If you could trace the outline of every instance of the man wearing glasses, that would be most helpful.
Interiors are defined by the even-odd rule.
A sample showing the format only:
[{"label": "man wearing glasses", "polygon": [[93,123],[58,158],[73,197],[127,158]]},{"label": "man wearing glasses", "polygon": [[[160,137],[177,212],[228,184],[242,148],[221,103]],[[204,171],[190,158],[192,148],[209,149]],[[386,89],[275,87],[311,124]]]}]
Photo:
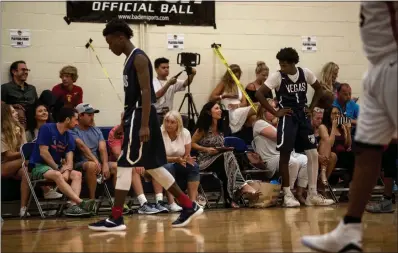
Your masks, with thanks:
[{"label": "man wearing glasses", "polygon": [[24,126],[26,126],[25,111],[37,101],[38,97],[37,92],[35,86],[26,83],[28,75],[29,70],[26,65],[26,62],[22,61],[16,61],[11,64],[10,69],[10,74],[12,79],[9,83],[1,84],[1,98],[2,102],[12,105],[18,111],[20,119],[20,123]]}]

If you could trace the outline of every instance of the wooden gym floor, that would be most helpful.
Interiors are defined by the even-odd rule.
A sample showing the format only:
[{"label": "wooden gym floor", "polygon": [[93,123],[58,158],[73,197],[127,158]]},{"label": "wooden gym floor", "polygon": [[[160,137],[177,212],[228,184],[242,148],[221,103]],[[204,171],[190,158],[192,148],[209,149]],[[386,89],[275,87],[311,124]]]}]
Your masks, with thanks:
[{"label": "wooden gym floor", "polygon": [[[170,228],[170,223],[176,218],[178,214],[164,214],[153,216],[134,214],[126,217],[125,222],[128,228],[125,232],[93,232],[88,230],[87,224],[98,219],[98,217],[87,219],[37,219],[25,220],[11,219],[5,221],[2,227],[1,244],[1,252],[166,252],[225,252],[229,251],[240,252],[308,252],[301,244],[299,240],[302,235],[324,233],[334,228],[345,211],[346,205],[341,204],[337,206],[325,207],[303,207],[295,209],[282,208],[225,210],[226,209],[205,210],[205,214],[192,222],[188,227],[181,229]],[[366,213],[363,220],[365,225],[364,249],[368,252],[397,252],[397,217],[396,212],[391,214],[370,214]]]}]

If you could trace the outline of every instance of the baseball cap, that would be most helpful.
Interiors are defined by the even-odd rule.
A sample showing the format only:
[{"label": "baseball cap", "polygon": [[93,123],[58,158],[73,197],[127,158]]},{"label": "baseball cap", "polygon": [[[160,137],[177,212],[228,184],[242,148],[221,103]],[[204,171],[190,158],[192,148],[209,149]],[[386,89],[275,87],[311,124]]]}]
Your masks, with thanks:
[{"label": "baseball cap", "polygon": [[101,112],[97,109],[94,109],[91,104],[85,103],[81,103],[79,104],[75,107],[75,108],[79,114],[84,113],[98,113]]}]

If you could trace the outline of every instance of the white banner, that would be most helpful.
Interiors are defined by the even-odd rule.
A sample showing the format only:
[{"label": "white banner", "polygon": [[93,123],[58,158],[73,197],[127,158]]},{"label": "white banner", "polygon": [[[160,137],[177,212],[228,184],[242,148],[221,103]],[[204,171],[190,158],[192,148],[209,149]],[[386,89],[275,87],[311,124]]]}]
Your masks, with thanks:
[{"label": "white banner", "polygon": [[316,52],[317,50],[317,46],[316,37],[314,36],[302,36],[302,51],[305,52]]},{"label": "white banner", "polygon": [[169,50],[177,49],[182,50],[184,49],[184,35],[182,34],[168,34],[167,37],[167,46]]},{"label": "white banner", "polygon": [[11,45],[12,47],[21,48],[29,47],[31,44],[31,33],[29,29],[10,29],[10,37]]}]

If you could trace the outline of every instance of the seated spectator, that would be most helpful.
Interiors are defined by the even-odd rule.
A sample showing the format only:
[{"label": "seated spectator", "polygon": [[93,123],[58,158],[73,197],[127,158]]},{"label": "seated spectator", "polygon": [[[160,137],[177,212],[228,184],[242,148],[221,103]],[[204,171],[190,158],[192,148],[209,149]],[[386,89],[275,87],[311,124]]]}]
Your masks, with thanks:
[{"label": "seated spectator", "polygon": [[328,62],[322,67],[321,74],[320,83],[324,88],[324,89],[334,93],[337,97],[337,88],[338,90],[341,84],[340,83],[336,81],[338,76],[339,68],[339,67],[336,63],[332,62]]},{"label": "seated spectator", "polygon": [[10,68],[11,82],[7,83],[1,85],[1,100],[7,104],[13,105],[14,109],[17,110],[19,117],[19,121],[25,130],[26,127],[26,117],[25,112],[29,107],[34,105],[38,98],[37,92],[35,86],[30,84],[26,83],[29,71],[31,70],[26,67],[26,62],[22,61],[16,61],[11,64]]},{"label": "seated spectator", "polygon": [[156,96],[157,102],[154,104],[160,117],[160,122],[164,121],[162,118],[166,112],[173,109],[174,98],[174,94],[180,91],[184,91],[186,87],[192,83],[193,79],[196,74],[196,69],[192,68],[192,74],[190,74],[186,80],[181,80],[173,77],[167,80],[169,73],[169,60],[165,58],[157,58],[154,63],[155,70],[157,74],[157,77],[153,79],[153,85]]},{"label": "seated spectator", "polygon": [[[2,135],[1,133],[2,145],[2,178],[9,178],[21,180],[21,202],[20,217],[24,217],[26,210],[26,206],[28,199],[30,190],[24,173],[22,169],[22,160],[20,152],[21,146],[27,142],[26,139],[25,131],[18,121],[18,113],[11,105],[2,105],[1,123]],[[40,187],[43,191],[45,199],[57,199],[62,197],[62,194],[57,193],[56,190],[46,186]],[[30,216],[28,212],[26,216]]]},{"label": "seated spectator", "polygon": [[1,174],[2,178],[11,178],[21,180],[21,200],[20,217],[23,217],[25,214],[30,190],[27,179],[24,172],[22,168],[22,161],[20,151],[21,146],[26,143],[25,132],[18,120],[18,114],[11,105],[1,105],[1,139],[2,143],[1,160]]},{"label": "seated spectator", "polygon": [[26,138],[27,142],[31,142],[35,140],[37,138],[40,127],[46,123],[52,122],[49,119],[49,114],[46,106],[42,104],[37,104],[28,111]]},{"label": "seated spectator", "polygon": [[[72,135],[67,131],[73,129],[76,125],[78,116],[76,110],[72,108],[62,108],[59,113],[59,123],[45,123],[39,130],[38,136],[28,165],[32,168],[32,177],[34,180],[43,179],[54,181],[61,192],[65,194],[71,201],[71,205],[64,213],[68,216],[81,216],[89,215],[94,211],[95,201],[91,200],[85,201],[79,197],[81,189],[82,179],[82,173],[73,169],[73,153],[75,149],[75,145]],[[71,186],[66,182],[71,181]]]},{"label": "seated spectator", "polygon": [[357,119],[359,114],[359,106],[356,102],[351,99],[351,89],[350,85],[346,83],[342,83],[338,89],[337,90],[337,98],[333,101],[333,106],[339,109],[341,116],[343,116],[347,117],[351,120],[351,124],[355,127],[357,123]]},{"label": "seated spectator", "polygon": [[[229,111],[229,123],[231,130],[232,134],[240,131],[245,124],[247,120],[251,118],[255,113],[254,109],[250,105],[248,106],[246,99],[243,95],[241,91],[237,86],[228,71],[226,71],[220,82],[214,90],[210,96],[210,101],[215,102],[220,101],[223,106]],[[230,67],[233,72],[238,79],[240,79],[242,72],[239,66],[235,64],[230,65]]]},{"label": "seated spectator", "polygon": [[[199,167],[195,161],[195,158],[190,156],[191,148],[191,136],[189,131],[183,127],[181,115],[176,111],[169,111],[165,116],[161,128],[163,139],[165,146],[168,164],[163,166],[175,177],[182,176],[187,182],[188,197],[193,201],[197,201],[199,181],[200,183]],[[180,212],[181,208],[174,201],[174,197],[168,192],[169,208],[170,211],[179,210]]]},{"label": "seated spectator", "polygon": [[97,184],[97,177],[102,177],[106,180],[110,178],[111,173],[115,175],[116,174],[117,166],[116,162],[108,162],[108,157],[106,143],[100,129],[94,126],[94,114],[100,111],[95,109],[89,104],[82,103],[76,106],[76,110],[78,114],[78,124],[70,132],[74,140],[79,152],[75,152],[75,162],[74,169],[84,173],[89,192],[89,199],[95,199],[95,195]]},{"label": "seated spectator", "polygon": [[337,161],[337,157],[335,153],[330,151],[334,145],[335,138],[335,134],[337,131],[337,118],[334,118],[332,122],[332,127],[330,133],[326,126],[322,124],[324,110],[316,107],[312,115],[312,125],[314,130],[314,134],[318,144],[318,159],[320,166],[321,170],[320,177],[322,184],[318,186],[324,193],[325,189],[328,184],[328,179],[333,171],[335,167]]},{"label": "seated spectator", "polygon": [[192,148],[200,153],[197,158],[200,170],[212,171],[216,173],[220,180],[223,182],[225,202],[229,207],[237,208],[239,207],[234,200],[238,199],[242,195],[253,200],[257,198],[259,193],[249,186],[241,173],[238,163],[231,149],[224,146],[223,125],[220,121],[222,113],[220,106],[215,102],[209,102],[204,105],[197,122],[197,129],[192,138]]},{"label": "seated spectator", "polygon": [[[256,76],[256,80],[252,82],[247,85],[245,90],[248,95],[252,101],[253,102],[258,102],[257,98],[255,96],[256,91],[263,85],[269,74],[269,69],[267,65],[262,61],[258,61],[257,64],[255,71]],[[270,93],[265,97],[269,98],[273,97],[272,91],[270,91]]]},{"label": "seated spectator", "polygon": [[[267,178],[272,178],[279,169],[280,152],[277,149],[277,129],[278,119],[273,115],[260,106],[259,106],[256,118],[253,128],[253,147],[256,153],[258,153],[262,159],[266,164],[267,169],[266,174]],[[308,183],[307,164],[308,159],[306,155],[300,154],[292,151],[289,162],[289,166],[290,188],[293,189],[297,181],[296,194],[297,200],[294,196],[286,194],[284,198],[284,206],[291,207],[300,206],[300,204],[305,205],[305,199],[303,195]],[[271,98],[267,101],[276,109],[276,104]]]},{"label": "seated spectator", "polygon": [[72,66],[64,66],[60,71],[60,77],[63,83],[58,84],[53,87],[52,92],[55,97],[57,101],[62,102],[64,107],[75,108],[79,104],[83,102],[83,92],[82,88],[74,84],[78,78],[78,71],[76,67]]},{"label": "seated spectator", "polygon": [[[348,169],[349,173],[345,176],[344,180],[345,182],[344,187],[348,187],[351,180],[354,168],[355,162],[355,156],[351,149],[352,142],[351,135],[351,124],[349,123],[342,124],[335,121],[342,116],[338,107],[333,107],[325,111],[322,123],[320,127],[322,133],[319,134],[327,140],[326,132],[324,135],[324,133],[326,130],[329,137],[329,142],[331,146],[334,137],[333,147],[332,145],[331,151],[336,154],[337,160],[336,167],[341,168]],[[334,183],[331,184],[337,183],[336,178],[330,178],[329,182],[330,181]],[[346,200],[346,195],[344,195],[344,198],[339,200],[340,201]],[[333,125],[335,125],[338,124],[335,131]]]},{"label": "seated spectator", "polygon": [[[143,214],[153,214],[169,212],[168,207],[163,206],[161,202],[157,202],[155,207],[148,202],[144,193],[141,177],[145,173],[145,169],[142,167],[135,167],[132,171],[132,186],[135,193],[140,204],[140,208],[138,209],[138,213]],[[116,162],[121,153],[121,150],[124,139],[123,131],[119,132],[117,131],[123,124],[123,113],[121,119],[121,124],[114,127],[110,132],[108,138],[108,143],[110,150],[110,161],[114,161]],[[152,181],[153,187],[155,192],[162,192],[162,186],[154,180]],[[114,177],[114,185],[116,185],[116,177]],[[125,205],[124,212],[128,211],[127,210]],[[163,202],[163,194],[161,199]]]}]

